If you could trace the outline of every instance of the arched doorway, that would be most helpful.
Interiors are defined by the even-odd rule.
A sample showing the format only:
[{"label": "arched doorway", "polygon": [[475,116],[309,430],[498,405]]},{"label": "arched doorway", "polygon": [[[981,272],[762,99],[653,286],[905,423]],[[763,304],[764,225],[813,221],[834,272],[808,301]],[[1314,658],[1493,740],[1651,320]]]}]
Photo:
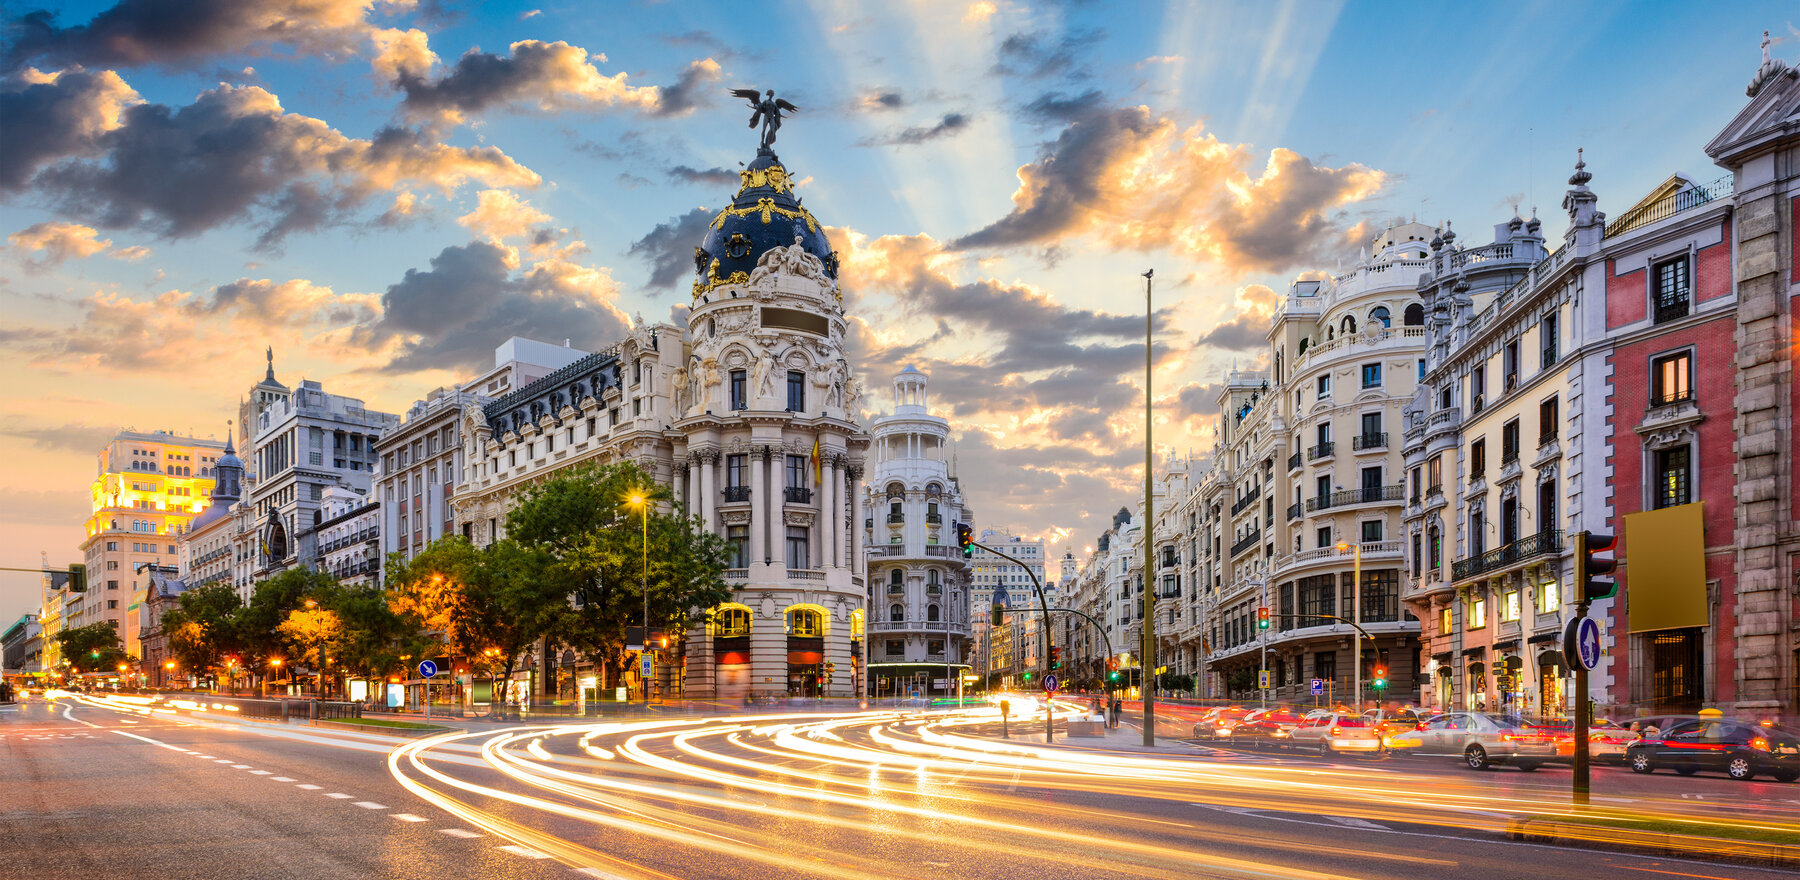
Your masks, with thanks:
[{"label": "arched doorway", "polygon": [[1451,667],[1446,665],[1438,667],[1436,678],[1436,707],[1440,712],[1452,710],[1453,688],[1453,676]]},{"label": "arched doorway", "polygon": [[1500,710],[1512,713],[1528,712],[1529,708],[1525,703],[1525,683],[1522,673],[1522,659],[1515,655],[1508,655],[1501,658],[1495,669]]},{"label": "arched doorway", "polygon": [[822,607],[815,605],[797,605],[789,608],[785,614],[788,662],[788,691],[791,696],[814,698],[823,696],[825,667],[824,644],[828,629],[828,616]]},{"label": "arched doorway", "polygon": [[1551,650],[1542,652],[1537,657],[1539,672],[1539,703],[1542,713],[1546,716],[1559,716],[1567,713],[1567,696],[1565,688],[1566,681],[1570,671],[1565,664],[1561,651]]},{"label": "arched doorway", "polygon": [[1483,711],[1487,708],[1486,687],[1486,671],[1485,664],[1479,661],[1467,663],[1465,675],[1465,708],[1470,711]]},{"label": "arched doorway", "polygon": [[753,617],[749,606],[729,602],[714,609],[710,626],[715,667],[715,695],[719,700],[733,702],[743,700],[749,692],[751,661],[750,636]]}]

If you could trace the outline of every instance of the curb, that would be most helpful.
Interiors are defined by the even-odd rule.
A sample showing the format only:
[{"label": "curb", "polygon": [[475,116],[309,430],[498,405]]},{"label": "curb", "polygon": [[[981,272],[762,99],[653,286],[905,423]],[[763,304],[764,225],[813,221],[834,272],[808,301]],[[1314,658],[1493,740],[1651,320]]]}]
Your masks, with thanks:
[{"label": "curb", "polygon": [[1512,840],[1546,843],[1565,843],[1700,859],[1778,866],[1800,866],[1800,846],[1672,833],[1643,831],[1578,823],[1536,819],[1514,819],[1509,821],[1505,834]]},{"label": "curb", "polygon": [[311,721],[309,726],[351,731],[367,734],[396,736],[404,738],[415,738],[440,734],[462,729],[447,727],[434,727],[425,729],[403,728],[394,728],[377,725],[366,725],[327,720]]}]

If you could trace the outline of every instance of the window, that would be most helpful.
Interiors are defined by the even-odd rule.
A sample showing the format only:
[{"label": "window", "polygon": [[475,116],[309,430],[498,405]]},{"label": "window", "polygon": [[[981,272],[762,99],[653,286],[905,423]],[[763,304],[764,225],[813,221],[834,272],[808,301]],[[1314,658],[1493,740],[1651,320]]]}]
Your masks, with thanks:
[{"label": "window", "polygon": [[107,607],[109,610],[118,609],[118,600],[107,600]]},{"label": "window", "polygon": [[1503,358],[1504,374],[1504,390],[1510,391],[1517,387],[1520,376],[1520,356],[1519,341],[1515,339],[1508,342],[1504,350]]},{"label": "window", "polygon": [[801,526],[788,526],[786,534],[786,564],[789,569],[805,569],[810,567],[810,559],[808,535],[808,528]]},{"label": "window", "polygon": [[798,637],[821,637],[825,636],[823,616],[819,611],[805,608],[794,608],[787,612],[788,635]]},{"label": "window", "polygon": [[889,614],[889,621],[897,623],[904,622],[905,619],[903,606],[898,603],[890,605]]},{"label": "window", "polygon": [[1541,356],[1541,368],[1548,369],[1555,364],[1559,356],[1558,321],[1557,315],[1553,313],[1544,317],[1540,325]]},{"label": "window", "polygon": [[927,651],[929,655],[936,656],[941,656],[945,654],[945,644],[943,640],[935,639],[933,640],[928,640]]},{"label": "window", "polygon": [[1332,531],[1329,526],[1316,528],[1316,547],[1321,548],[1325,548],[1333,546]]},{"label": "window", "polygon": [[1506,590],[1500,597],[1500,618],[1502,622],[1517,622],[1521,615],[1521,599],[1519,591],[1515,588]]},{"label": "window", "polygon": [[1442,455],[1438,454],[1427,461],[1427,481],[1428,491],[1432,493],[1442,493]]},{"label": "window", "polygon": [[1435,525],[1428,530],[1428,567],[1433,570],[1440,569],[1442,562],[1442,551],[1441,530]]},{"label": "window", "polygon": [[1390,312],[1386,306],[1377,306],[1370,312],[1369,317],[1370,323],[1379,322],[1383,328],[1391,328],[1391,323]]},{"label": "window", "polygon": [[1369,543],[1379,542],[1383,540],[1383,520],[1370,520],[1361,523],[1362,543]]},{"label": "window", "polygon": [[1653,507],[1658,509],[1691,503],[1691,486],[1690,445],[1683,445],[1656,451],[1654,455],[1657,478]]},{"label": "window", "polygon": [[729,374],[729,384],[730,404],[733,411],[748,410],[748,401],[746,371],[742,370],[732,370]]},{"label": "window", "polygon": [[1348,335],[1356,333],[1357,323],[1354,316],[1346,315],[1340,323],[1341,331]]},{"label": "window", "polygon": [[1557,397],[1553,396],[1540,403],[1540,446],[1545,445],[1557,439],[1559,424],[1559,402]]},{"label": "window", "polygon": [[747,455],[741,454],[728,454],[726,458],[726,488],[741,488],[745,487]]},{"label": "window", "polygon": [[1553,615],[1558,611],[1560,603],[1560,589],[1557,582],[1549,582],[1539,585],[1536,589],[1536,611],[1538,615]]},{"label": "window", "polygon": [[1480,556],[1485,552],[1485,528],[1484,513],[1480,507],[1472,507],[1468,515],[1468,541],[1471,557]]},{"label": "window", "polygon": [[792,489],[802,489],[806,487],[806,481],[808,458],[802,455],[787,455],[786,459],[785,476],[785,487]]},{"label": "window", "polygon": [[1422,496],[1423,472],[1422,468],[1416,466],[1410,469],[1410,482],[1411,486],[1410,497],[1410,501],[1415,504],[1419,502]]},{"label": "window", "polygon": [[1518,419],[1513,419],[1503,424],[1502,435],[1502,467],[1515,463],[1518,457],[1520,449],[1520,423]]},{"label": "window", "polygon": [[1420,357],[1417,361],[1417,370],[1416,381],[1420,383],[1424,383],[1426,372],[1426,360]]},{"label": "window", "polygon": [[1477,366],[1471,371],[1470,380],[1470,395],[1473,412],[1477,413],[1481,412],[1484,406],[1485,394],[1485,366]]},{"label": "window", "polygon": [[926,618],[928,622],[935,622],[940,621],[941,617],[940,605],[934,603],[927,606],[927,616]]},{"label": "window", "polygon": [[1439,619],[1440,634],[1448,636],[1452,634],[1454,630],[1453,615],[1453,609],[1449,606],[1445,606],[1440,610]]},{"label": "window", "polygon": [[1683,352],[1655,359],[1652,363],[1652,373],[1651,406],[1662,406],[1692,400],[1693,392],[1691,381],[1692,352]]},{"label": "window", "polygon": [[749,527],[745,525],[727,526],[727,538],[729,554],[728,567],[733,568],[746,568],[749,560]]},{"label": "window", "polygon": [[1654,323],[1662,323],[1686,317],[1689,313],[1691,295],[1689,258],[1685,256],[1654,266]]},{"label": "window", "polygon": [[751,613],[748,609],[740,607],[729,607],[721,610],[716,619],[716,631],[718,636],[727,638],[736,637],[744,637],[750,635],[752,623]]},{"label": "window", "polygon": [[788,371],[787,376],[787,411],[799,413],[805,411],[805,373],[798,371]]},{"label": "window", "polygon": [[106,549],[109,551],[117,551],[119,546],[118,542],[114,541],[110,541],[106,543]]},{"label": "window", "polygon": [[1372,363],[1362,365],[1362,387],[1367,388],[1379,387],[1381,383],[1381,363]]},{"label": "window", "polygon": [[109,591],[118,589],[119,581],[117,580],[108,580],[106,588]]},{"label": "window", "polygon": [[1472,592],[1467,600],[1466,628],[1471,631],[1485,628],[1486,600],[1485,594]]},{"label": "window", "polygon": [[1411,537],[1411,576],[1416,579],[1421,575],[1423,567],[1422,550],[1422,539],[1420,534],[1415,532]]},{"label": "window", "polygon": [[1330,375],[1322,375],[1317,378],[1317,397],[1321,399],[1330,396]]},{"label": "window", "polygon": [[885,656],[890,658],[903,657],[904,653],[903,641],[891,639],[885,641]]},{"label": "window", "polygon": [[1485,449],[1485,438],[1481,438],[1474,441],[1470,447],[1470,480],[1483,479],[1485,473],[1486,458]]}]

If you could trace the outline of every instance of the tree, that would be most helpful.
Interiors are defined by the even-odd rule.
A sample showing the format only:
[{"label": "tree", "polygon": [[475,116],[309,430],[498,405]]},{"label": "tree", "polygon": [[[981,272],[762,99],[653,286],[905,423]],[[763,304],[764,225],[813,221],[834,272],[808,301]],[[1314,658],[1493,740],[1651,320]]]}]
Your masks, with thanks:
[{"label": "tree", "polygon": [[394,610],[390,592],[372,588],[339,586],[331,588],[319,601],[320,605],[336,614],[341,625],[337,634],[324,648],[345,671],[378,680],[386,676],[399,662],[401,653],[417,656],[425,654],[418,627]]},{"label": "tree", "polygon": [[327,572],[295,567],[256,584],[249,600],[235,616],[240,651],[246,663],[254,663],[256,669],[266,668],[267,659],[293,654],[296,648],[305,648],[282,633],[280,628],[294,610],[305,607],[308,599],[316,603],[339,586],[336,578]]},{"label": "tree", "polygon": [[324,696],[323,672],[326,656],[323,649],[325,645],[338,637],[342,630],[342,623],[335,611],[325,608],[300,608],[288,612],[287,618],[276,626],[276,630],[288,643],[298,649],[292,653],[294,658],[306,662],[319,673],[320,696]]},{"label": "tree", "polygon": [[134,658],[124,652],[121,646],[116,625],[110,621],[101,621],[93,624],[59,631],[55,636],[63,655],[77,672],[93,672],[113,669],[121,662],[135,662]]},{"label": "tree", "polygon": [[240,650],[238,612],[243,605],[235,587],[221,583],[190,589],[179,596],[178,607],[169,611],[163,618],[162,625],[168,639],[170,653],[184,669],[196,672],[210,668],[225,654]]},{"label": "tree", "polygon": [[[649,627],[680,635],[732,596],[722,577],[729,556],[725,540],[703,528],[698,519],[658,510],[670,501],[669,493],[633,462],[620,463],[571,469],[531,486],[507,518],[507,533],[523,550],[543,552],[550,557],[540,576],[576,602],[561,614],[551,633],[563,644],[605,658],[616,682],[629,659],[625,651],[626,627],[642,624],[647,602]],[[633,507],[631,497],[645,498],[643,505]]]}]

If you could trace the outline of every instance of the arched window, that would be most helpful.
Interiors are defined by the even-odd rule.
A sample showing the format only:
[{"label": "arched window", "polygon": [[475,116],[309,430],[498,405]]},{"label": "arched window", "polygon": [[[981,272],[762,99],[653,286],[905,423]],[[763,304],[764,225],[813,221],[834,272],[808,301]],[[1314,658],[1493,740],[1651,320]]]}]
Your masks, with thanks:
[{"label": "arched window", "polygon": [[896,499],[904,497],[904,485],[897,481],[889,484],[886,490],[886,494],[889,499]]},{"label": "arched window", "polygon": [[1310,338],[1302,338],[1299,342],[1297,352],[1299,354],[1304,354],[1309,346]]},{"label": "arched window", "polygon": [[940,620],[940,606],[934,603],[927,606],[927,621],[932,622],[936,622]]},{"label": "arched window", "polygon": [[896,603],[890,606],[890,622],[904,622],[904,610],[901,604]]},{"label": "arched window", "polygon": [[1357,325],[1354,316],[1345,315],[1340,324],[1341,331],[1346,333],[1346,335],[1355,334]]},{"label": "arched window", "polygon": [[860,609],[851,612],[851,639],[858,639],[864,637],[864,612]]},{"label": "arched window", "polygon": [[927,484],[926,493],[929,496],[937,496],[941,495],[941,485],[935,482]]},{"label": "arched window", "polygon": [[721,606],[715,614],[715,632],[718,637],[727,638],[748,636],[751,631],[751,612],[747,607],[739,605]]},{"label": "arched window", "polygon": [[1424,323],[1424,311],[1421,303],[1412,303],[1407,306],[1403,314],[1403,322],[1405,326],[1422,326]]},{"label": "arched window", "polygon": [[1327,340],[1330,341],[1335,339],[1335,327],[1326,327],[1327,333]]},{"label": "arched window", "polygon": [[825,633],[824,618],[820,611],[810,608],[792,608],[786,613],[788,635],[796,637],[822,637]]},{"label": "arched window", "polygon": [[934,586],[939,585],[940,581],[939,571],[936,569],[927,569],[927,584]]},{"label": "arched window", "polygon": [[902,584],[903,580],[903,571],[897,568],[890,571],[890,584],[898,586]]},{"label": "arched window", "polygon": [[1379,321],[1384,328],[1391,328],[1390,312],[1386,306],[1377,306],[1369,313],[1369,321],[1374,322]]}]

